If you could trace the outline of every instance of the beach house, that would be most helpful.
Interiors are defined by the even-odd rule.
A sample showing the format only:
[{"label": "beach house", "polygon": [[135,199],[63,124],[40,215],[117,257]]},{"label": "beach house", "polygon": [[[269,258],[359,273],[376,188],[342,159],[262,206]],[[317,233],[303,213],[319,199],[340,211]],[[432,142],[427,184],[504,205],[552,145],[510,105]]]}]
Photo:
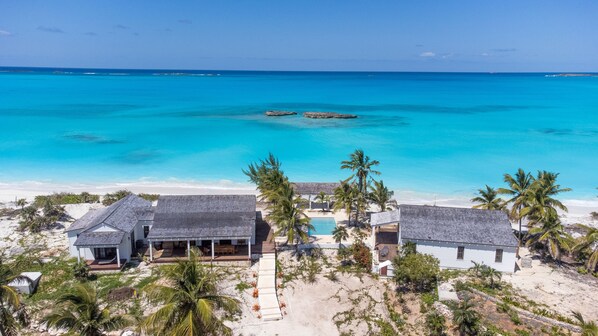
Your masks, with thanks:
[{"label": "beach house", "polygon": [[[155,206],[150,202],[134,195],[130,195],[105,208],[91,211],[72,224],[66,231],[69,241],[69,251],[72,256],[85,261],[94,269],[121,269],[122,265],[140,253],[145,254],[150,262],[172,262],[178,258],[188,256],[192,247],[197,247],[202,253],[202,259],[208,261],[219,261],[250,260],[252,253],[262,253],[264,249],[272,249],[264,241],[269,232],[269,227],[261,220],[260,213],[256,211],[256,197],[252,195],[212,195],[160,196]],[[260,220],[260,228],[256,229],[256,220]],[[260,243],[252,248],[252,244],[256,244],[256,236]]]},{"label": "beach house", "polygon": [[374,248],[374,271],[383,275],[391,276],[393,272],[391,260],[396,256],[398,246],[408,242],[414,242],[417,252],[434,255],[439,261],[441,268],[460,269],[467,269],[473,266],[473,262],[484,264],[502,272],[514,272],[515,268],[517,248],[518,244],[511,227],[507,214],[501,211],[464,208],[410,205],[400,205],[397,211],[372,214],[371,221],[372,229],[371,244]]}]

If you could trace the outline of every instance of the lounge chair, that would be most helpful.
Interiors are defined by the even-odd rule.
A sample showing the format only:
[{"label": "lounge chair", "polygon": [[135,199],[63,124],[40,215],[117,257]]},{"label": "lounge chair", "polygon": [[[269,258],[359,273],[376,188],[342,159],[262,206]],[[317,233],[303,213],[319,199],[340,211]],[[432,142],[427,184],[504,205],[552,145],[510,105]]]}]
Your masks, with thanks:
[{"label": "lounge chair", "polygon": [[381,257],[385,257],[388,256],[389,252],[389,250],[388,246],[384,246],[380,251],[380,255]]}]

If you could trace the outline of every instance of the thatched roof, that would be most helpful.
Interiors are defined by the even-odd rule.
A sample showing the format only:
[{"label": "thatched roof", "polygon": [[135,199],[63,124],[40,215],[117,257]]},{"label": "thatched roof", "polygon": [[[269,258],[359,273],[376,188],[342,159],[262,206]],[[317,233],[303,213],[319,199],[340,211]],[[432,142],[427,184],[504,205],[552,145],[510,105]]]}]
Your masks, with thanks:
[{"label": "thatched roof", "polygon": [[103,231],[99,232],[84,232],[80,234],[74,244],[75,246],[80,247],[107,246],[116,246],[120,244],[126,232],[120,231]]},{"label": "thatched roof", "polygon": [[137,224],[138,218],[136,211],[140,211],[142,209],[151,209],[151,202],[143,199],[135,195],[129,195],[105,208],[89,212],[72,224],[66,231],[66,232],[78,230],[86,230],[101,224],[103,224],[125,232],[130,232],[135,226]]},{"label": "thatched roof", "polygon": [[339,187],[341,183],[335,182],[331,183],[325,182],[295,182],[292,183],[295,193],[299,195],[316,195],[323,191],[327,195],[334,195],[335,189]]},{"label": "thatched roof", "polygon": [[196,195],[192,196],[161,196],[154,214],[153,225],[147,238],[151,240],[173,240],[177,239],[184,240],[189,239],[193,240],[206,239],[244,239],[251,237],[255,226],[256,214],[256,197],[252,195]]},{"label": "thatched roof", "polygon": [[501,211],[463,208],[409,205],[399,205],[400,215],[399,221],[402,239],[413,240],[422,240],[500,246],[517,247],[517,241],[513,233],[507,214]]}]

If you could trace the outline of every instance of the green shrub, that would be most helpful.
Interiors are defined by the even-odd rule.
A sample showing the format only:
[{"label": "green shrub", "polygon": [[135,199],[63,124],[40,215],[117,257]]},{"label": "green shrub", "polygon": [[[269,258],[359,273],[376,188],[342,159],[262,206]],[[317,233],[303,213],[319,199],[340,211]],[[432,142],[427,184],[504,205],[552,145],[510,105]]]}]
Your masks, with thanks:
[{"label": "green shrub", "polygon": [[108,193],[103,197],[102,204],[108,206],[127,196],[132,194],[130,191],[126,190],[120,190],[113,193]]},{"label": "green shrub", "polygon": [[153,194],[142,193],[138,194],[139,197],[145,199],[145,200],[153,202],[158,200],[160,196],[159,194]]},{"label": "green shrub", "polygon": [[71,193],[56,193],[49,195],[40,195],[35,197],[33,204],[33,206],[40,208],[49,201],[54,204],[58,204],[62,205],[67,204],[92,203],[96,203],[99,202],[99,195],[91,194],[87,192],[83,192],[79,194]]},{"label": "green shrub", "polygon": [[74,264],[72,268],[74,277],[80,280],[84,280],[88,279],[90,272],[89,267],[85,262],[81,261]]},{"label": "green shrub", "polygon": [[248,289],[252,288],[252,287],[249,283],[242,281],[235,286],[236,291],[242,292]]},{"label": "green shrub", "polygon": [[578,267],[577,270],[578,273],[584,275],[588,274],[589,273],[587,269],[584,267]]},{"label": "green shrub", "polygon": [[354,260],[357,265],[363,269],[368,271],[370,270],[372,261],[370,249],[362,242],[356,242],[351,246],[352,254]]},{"label": "green shrub", "polygon": [[426,315],[425,324],[426,330],[428,331],[428,335],[433,336],[440,336],[445,335],[446,329],[446,320],[444,316],[435,311]]},{"label": "green shrub", "polygon": [[410,286],[414,289],[420,291],[430,291],[436,283],[437,277],[440,270],[439,267],[439,261],[431,255],[416,253],[401,257],[396,257],[393,261],[395,272],[394,279],[400,284]]}]

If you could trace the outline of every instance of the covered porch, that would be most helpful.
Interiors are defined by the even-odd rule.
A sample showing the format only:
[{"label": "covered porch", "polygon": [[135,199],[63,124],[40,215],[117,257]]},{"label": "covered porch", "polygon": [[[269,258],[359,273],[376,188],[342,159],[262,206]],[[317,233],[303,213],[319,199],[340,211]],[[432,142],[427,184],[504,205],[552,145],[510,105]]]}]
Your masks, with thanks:
[{"label": "covered porch", "polygon": [[85,232],[80,234],[74,244],[77,250],[77,257],[78,263],[85,259],[85,263],[89,266],[91,271],[116,270],[121,270],[127,262],[128,258],[122,258],[120,248],[125,234],[120,231],[103,231],[101,232]]},{"label": "covered porch", "polygon": [[400,211],[389,211],[372,214],[370,224],[371,222],[371,232],[370,245],[372,249],[375,264],[393,260],[396,256],[400,245],[400,232],[399,227]]},{"label": "covered porch", "polygon": [[[190,257],[190,250],[196,247],[200,253],[200,261],[236,261],[251,260],[252,251],[251,236],[237,239],[218,239],[214,238],[208,239],[187,239],[183,240],[177,239],[148,239],[148,246],[144,254],[148,257],[150,262],[161,263],[165,263],[174,262],[178,259]],[[234,240],[237,244],[232,244]]]}]

